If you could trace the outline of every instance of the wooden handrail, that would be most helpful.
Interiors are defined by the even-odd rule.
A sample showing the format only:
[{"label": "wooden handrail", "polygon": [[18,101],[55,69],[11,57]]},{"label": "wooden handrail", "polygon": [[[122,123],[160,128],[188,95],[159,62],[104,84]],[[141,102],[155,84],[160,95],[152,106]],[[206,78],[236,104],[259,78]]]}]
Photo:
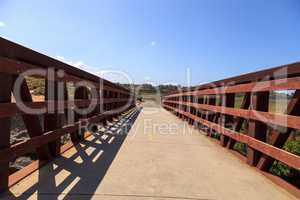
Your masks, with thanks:
[{"label": "wooden handrail", "polygon": [[231,86],[220,87],[216,87],[211,89],[197,90],[190,91],[177,93],[166,96],[165,95],[165,99],[168,99],[172,97],[192,96],[211,95],[221,94],[234,93],[256,92],[270,91],[279,90],[295,90],[300,89],[300,77],[295,77],[293,78],[289,78],[281,79],[266,81],[257,82],[240,84]]},{"label": "wooden handrail", "polygon": [[[135,106],[134,95],[130,90],[87,72],[22,46],[0,37],[0,76],[1,80],[0,91],[0,123],[2,130],[0,138],[0,160],[1,164],[0,175],[0,192],[6,190],[8,186],[9,172],[9,162],[18,157],[30,152],[36,151],[39,160],[44,161],[49,161],[54,157],[59,156],[61,146],[60,137],[70,133],[73,144],[77,143],[83,139],[79,129],[79,125],[84,118],[87,123],[98,122],[102,120],[107,120]],[[45,101],[41,102],[34,102],[26,81],[26,71],[36,69],[43,73],[30,75],[32,77],[42,78],[45,82]],[[10,118],[20,114],[27,129],[30,138],[26,141],[12,145],[10,143]],[[75,122],[71,125],[65,125],[64,114],[67,110],[74,113]],[[74,92],[74,100],[71,100],[68,94],[67,83],[72,83],[76,89]],[[89,113],[83,113],[75,112],[75,107],[80,108],[85,108],[92,105],[96,107]],[[24,79],[20,86],[20,94],[15,93],[19,91],[14,91],[14,84],[19,76]],[[19,103],[21,103],[28,108],[42,110],[33,110],[33,114],[22,110]],[[55,73],[60,69],[64,72],[62,78]],[[20,98],[15,98],[16,102],[12,102],[11,94],[20,96]],[[49,70],[53,70],[54,77],[48,78]],[[90,99],[95,97],[91,97],[92,92],[97,92],[97,99]],[[38,115],[44,115],[43,127]],[[58,85],[62,86],[63,91],[58,91]],[[47,95],[52,92],[54,95]]]},{"label": "wooden handrail", "polygon": [[[283,147],[293,130],[300,130],[300,62],[298,62],[265,70],[259,71],[201,85],[182,89],[163,97],[162,103],[165,108],[175,113],[180,118],[187,119],[190,124],[193,124],[204,131],[209,137],[214,133],[220,135],[220,144],[225,147],[232,149],[236,141],[238,141],[246,144],[247,151],[246,155],[248,164],[255,166],[264,171],[268,171],[276,159],[292,167],[299,169],[299,156],[293,155],[284,150]],[[290,95],[287,107],[284,113],[273,113],[269,111],[270,94],[279,90],[290,91],[286,93]],[[245,94],[240,108],[235,108],[236,95],[240,96],[241,94]],[[246,135],[240,133],[243,123],[248,124],[245,129]],[[271,133],[267,144],[267,135],[269,129]]]},{"label": "wooden handrail", "polygon": [[197,109],[202,109],[210,111],[243,118],[246,119],[251,119],[280,126],[285,127],[300,129],[300,118],[299,116],[295,116],[284,114],[275,113],[258,111],[254,110],[250,110],[220,106],[211,105],[205,104],[201,104],[188,102],[178,101],[165,100],[164,103],[170,103],[187,106],[189,107],[193,107]]},{"label": "wooden handrail", "polygon": [[205,125],[210,128],[235,140],[246,144],[261,152],[270,156],[294,168],[299,170],[300,168],[300,157],[294,154],[292,154],[284,150],[275,147],[246,135],[234,131],[219,125],[219,124],[214,123],[191,114],[172,107],[167,105],[163,105],[163,106],[183,115],[196,121],[200,123]]},{"label": "wooden handrail", "polygon": [[[64,101],[52,101],[32,102],[26,102],[22,103],[28,108],[33,109],[46,109],[42,112],[33,114],[44,114],[48,112],[48,108],[47,105],[50,104],[54,105],[54,109],[50,111],[63,111],[66,109],[74,109],[75,106],[79,108],[83,108],[85,107],[99,105],[103,104],[118,103],[128,102],[129,100],[125,98],[104,98],[102,102],[98,100],[95,100],[94,103],[91,99],[85,100]],[[8,117],[12,117],[19,114],[28,114],[23,111],[18,107],[17,103],[0,103],[0,118]],[[57,106],[60,105],[62,106]]]}]

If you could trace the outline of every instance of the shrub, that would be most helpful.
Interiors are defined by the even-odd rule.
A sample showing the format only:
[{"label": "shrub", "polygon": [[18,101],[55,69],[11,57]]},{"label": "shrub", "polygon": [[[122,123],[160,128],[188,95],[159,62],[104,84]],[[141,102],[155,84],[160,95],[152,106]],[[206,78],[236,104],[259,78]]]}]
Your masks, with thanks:
[{"label": "shrub", "polygon": [[[285,164],[279,161],[275,161],[272,166],[270,170],[271,173],[273,174],[289,180],[300,180],[300,171],[294,168],[292,168]],[[289,152],[299,156],[300,154],[300,141],[293,140],[295,141],[287,141],[285,144],[283,149]]]},{"label": "shrub", "polygon": [[26,81],[28,85],[29,90],[31,91],[33,95],[44,95],[45,89],[45,80],[40,78],[28,77],[26,77]]}]

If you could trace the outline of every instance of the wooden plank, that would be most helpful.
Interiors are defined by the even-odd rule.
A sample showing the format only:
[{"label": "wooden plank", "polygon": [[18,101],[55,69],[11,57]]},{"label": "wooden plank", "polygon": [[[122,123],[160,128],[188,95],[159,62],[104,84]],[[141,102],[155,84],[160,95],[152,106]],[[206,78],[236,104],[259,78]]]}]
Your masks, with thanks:
[{"label": "wooden plank", "polygon": [[[266,124],[256,120],[249,120],[248,131],[247,135],[248,134],[249,136],[254,138],[263,142],[266,142],[267,129],[267,125]],[[256,110],[267,112],[268,111],[269,103],[269,92],[258,92],[256,93],[252,93],[251,96],[251,104],[250,102],[251,109]],[[257,151],[249,146],[247,146],[247,163],[252,166],[256,166],[258,162],[261,155],[261,152]]]},{"label": "wooden plank", "polygon": [[198,90],[180,93],[173,94],[165,97],[165,99],[167,99],[171,97],[186,96],[191,95],[198,96],[202,95],[221,94],[233,93],[254,92],[272,91],[275,90],[295,90],[300,89],[300,77],[295,77],[293,78],[284,78],[276,80],[272,80],[257,82],[247,83],[236,85],[230,86],[218,87],[211,89]]},{"label": "wooden plank", "polygon": [[[64,101],[55,101],[47,100],[43,102],[24,102],[24,104],[27,108],[36,109],[43,109],[46,111],[44,112],[37,112],[33,114],[45,114],[45,112],[49,112],[47,105],[56,103],[61,105],[64,104],[64,108],[73,109],[75,105],[78,107],[86,107],[90,105],[91,105],[91,100],[84,100]],[[5,117],[10,117],[14,116],[18,114],[27,114],[21,109],[20,109],[16,103],[0,103],[0,118]],[[124,99],[105,99],[103,103],[123,103],[128,101],[129,100],[122,98]],[[63,111],[58,107],[54,107],[54,110],[60,112],[58,111]]]},{"label": "wooden plank", "polygon": [[0,58],[0,73],[14,75],[18,75],[29,70],[38,69],[42,69],[37,66],[22,62],[19,62],[14,60],[1,57]]},{"label": "wooden plank", "polygon": [[[0,102],[11,102],[12,79],[12,77],[6,74],[0,73],[0,87],[1,85],[0,94]],[[11,122],[9,117],[5,118],[0,119],[1,135],[0,146],[0,150],[7,149],[5,148],[10,148],[10,128]],[[0,192],[2,192],[6,190],[8,186],[9,168],[9,162],[7,161],[3,161],[5,162],[0,162]]]},{"label": "wooden plank", "polygon": [[23,179],[37,170],[43,166],[47,163],[51,161],[49,160],[45,160],[39,161],[41,160],[37,160],[35,161],[34,161],[23,168],[17,171],[9,176],[9,184],[8,182],[9,187],[10,187],[21,181]]},{"label": "wooden plank", "polygon": [[[272,136],[271,139],[270,144],[276,147],[281,148],[282,148],[289,137],[293,129],[289,128],[287,128],[285,132],[280,132],[276,130],[272,130],[271,135]],[[300,90],[296,90],[295,93],[289,103],[287,109],[285,113],[289,115],[298,116],[300,115]],[[267,171],[269,170],[271,166],[274,161],[274,158],[270,157],[267,155],[262,155],[257,165],[258,168],[262,170]],[[295,122],[293,123],[299,124],[299,122]],[[290,122],[290,120],[287,120],[287,122]]]},{"label": "wooden plank", "polygon": [[[235,99],[235,94],[233,93],[229,94],[227,94],[223,95],[222,102],[222,106],[225,107],[234,107]],[[221,117],[221,122],[222,126],[227,127],[232,126],[233,122],[233,118],[232,116],[227,114],[223,114]],[[223,147],[227,146],[228,140],[229,142],[229,137],[225,136],[227,135],[222,134],[220,138],[220,143]]]},{"label": "wooden plank", "polygon": [[[79,128],[79,123],[77,123],[73,125],[69,125],[62,128],[47,132],[45,134],[38,136],[32,138],[26,141],[22,142],[16,144],[11,146],[12,147],[1,151],[0,152],[0,161],[9,159],[10,161],[16,158],[16,157],[21,156],[25,154],[30,152],[36,148],[39,148],[57,139],[66,134],[70,131],[75,131]],[[2,157],[5,155],[8,155],[7,158]]]},{"label": "wooden plank", "polygon": [[259,71],[254,72],[241,75],[232,77],[225,79],[212,82],[205,84],[200,85],[181,89],[182,92],[189,91],[202,90],[214,87],[218,87],[224,85],[228,85],[228,83],[235,84],[233,85],[241,84],[246,82],[250,82],[259,80],[263,80],[265,77],[269,77],[271,79],[278,79],[291,77],[295,77],[300,75],[300,62],[294,62],[296,63],[291,63],[289,64],[276,67]]}]

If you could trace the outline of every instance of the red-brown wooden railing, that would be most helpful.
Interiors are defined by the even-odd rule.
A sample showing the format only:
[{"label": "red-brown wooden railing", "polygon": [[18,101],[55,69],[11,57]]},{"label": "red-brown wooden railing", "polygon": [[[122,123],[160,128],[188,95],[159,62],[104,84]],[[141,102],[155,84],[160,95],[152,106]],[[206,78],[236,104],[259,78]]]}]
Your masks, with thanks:
[{"label": "red-brown wooden railing", "polygon": [[[80,132],[79,127],[84,123],[94,123],[107,120],[134,107],[135,103],[131,91],[94,75],[64,63],[2,38],[0,38],[0,133],[0,191],[5,191],[11,185],[15,183],[36,169],[43,163],[47,162],[76,143],[83,140],[90,134]],[[22,76],[22,73],[34,69],[39,69],[45,72],[45,76],[41,75],[32,75],[45,80],[45,101],[41,102],[33,102],[32,96],[26,81],[22,82],[20,94],[21,99],[26,106],[34,109],[41,108],[45,108],[44,112],[40,113],[26,113],[18,106],[18,102],[12,102],[13,86],[18,77]],[[40,163],[33,165],[26,170],[18,173],[18,175],[9,174],[9,162],[24,154],[36,151]],[[10,140],[11,118],[17,115],[21,115],[28,132],[30,139],[13,145],[10,144]],[[92,101],[95,106],[91,113],[81,115],[77,113],[74,114],[75,122],[71,124],[64,123],[64,111],[71,110],[73,111],[75,106],[79,108],[89,107]],[[74,95],[74,100],[68,100],[68,92],[66,88],[66,83],[71,83],[75,84],[83,81],[88,84],[88,88],[83,85],[77,88]],[[61,70],[64,72],[64,77],[55,76],[52,80],[47,80],[47,70],[50,69],[54,71]],[[64,99],[58,98],[57,84],[64,83]],[[62,146],[59,138],[69,133],[72,141]],[[49,85],[54,87],[54,95],[47,96]],[[98,99],[90,99],[90,94],[93,89],[98,95]],[[41,113],[44,117],[44,125],[43,127],[38,117]]]},{"label": "red-brown wooden railing", "polygon": [[[189,88],[165,96],[162,101],[164,108],[174,113],[179,117],[184,119],[210,136],[214,134],[220,135],[220,144],[225,147],[232,149],[236,141],[240,142],[247,145],[246,157],[247,163],[260,169],[266,171],[270,168],[274,160],[280,161],[293,168],[300,170],[300,157],[296,155],[283,150],[283,146],[290,136],[291,132],[300,129],[300,63],[295,63],[270,69],[247,74]],[[288,104],[285,113],[277,113],[269,111],[269,102],[270,92],[284,89],[285,93],[293,94]],[[243,97],[239,108],[235,107],[237,93]],[[245,120],[249,124],[245,134],[241,133],[241,128]],[[270,129],[270,139],[267,143],[267,134]],[[289,90],[293,90],[295,92],[288,93]]]}]

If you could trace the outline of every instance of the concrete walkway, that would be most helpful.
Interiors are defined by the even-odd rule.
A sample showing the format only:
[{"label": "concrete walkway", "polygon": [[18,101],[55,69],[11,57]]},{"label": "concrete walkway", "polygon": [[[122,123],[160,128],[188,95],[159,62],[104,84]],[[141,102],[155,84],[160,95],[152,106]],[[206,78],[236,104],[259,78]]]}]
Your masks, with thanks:
[{"label": "concrete walkway", "polygon": [[218,145],[217,145],[176,117],[154,104],[146,103],[134,124],[127,135],[115,135],[111,132],[126,128],[123,124],[130,123],[126,121],[121,121],[108,132],[92,136],[85,142],[63,154],[63,156],[22,181],[10,189],[10,195],[4,198],[11,199],[110,199],[177,199],[248,200],[284,200],[297,199],[283,189],[274,184],[269,180]]}]

